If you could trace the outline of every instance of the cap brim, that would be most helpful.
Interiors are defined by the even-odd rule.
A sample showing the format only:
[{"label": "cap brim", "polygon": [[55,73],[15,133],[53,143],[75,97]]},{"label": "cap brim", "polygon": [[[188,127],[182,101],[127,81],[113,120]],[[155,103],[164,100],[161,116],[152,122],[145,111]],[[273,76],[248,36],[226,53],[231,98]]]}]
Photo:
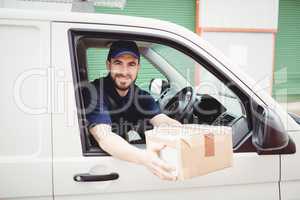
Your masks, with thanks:
[{"label": "cap brim", "polygon": [[139,56],[133,52],[129,51],[123,51],[121,52],[120,52],[116,54],[111,56],[111,58],[115,58],[119,57],[123,55],[127,55],[125,54],[130,55],[138,59],[139,59]]}]

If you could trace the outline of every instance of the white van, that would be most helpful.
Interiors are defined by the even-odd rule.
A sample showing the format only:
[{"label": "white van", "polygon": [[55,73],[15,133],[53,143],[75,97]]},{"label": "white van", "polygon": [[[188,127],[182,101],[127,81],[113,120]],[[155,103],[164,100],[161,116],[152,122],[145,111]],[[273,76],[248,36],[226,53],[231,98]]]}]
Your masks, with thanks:
[{"label": "white van", "polygon": [[[0,199],[60,200],[129,199],[241,199],[288,200],[300,198],[300,153],[296,150],[300,144],[300,127],[294,119],[237,67],[193,32],[171,23],[150,19],[113,15],[27,11],[8,9],[0,9],[0,86],[1,90],[0,145]],[[172,182],[162,181],[142,166],[118,160],[108,155],[97,146],[89,134],[85,125],[81,83],[91,81],[96,77],[105,74],[105,56],[110,42],[122,39],[137,41],[142,55],[142,64],[150,69],[137,84],[149,91],[166,111],[178,110],[171,116],[187,123],[205,124],[217,126],[223,125],[232,127],[234,159],[233,167],[188,180]],[[185,98],[178,99],[178,94]],[[138,144],[142,149],[144,144]]]}]

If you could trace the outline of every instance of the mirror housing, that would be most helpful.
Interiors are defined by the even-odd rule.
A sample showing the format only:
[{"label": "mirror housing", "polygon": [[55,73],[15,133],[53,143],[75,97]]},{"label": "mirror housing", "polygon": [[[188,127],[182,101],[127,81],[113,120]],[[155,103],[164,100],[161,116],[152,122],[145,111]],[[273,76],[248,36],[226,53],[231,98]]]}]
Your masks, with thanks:
[{"label": "mirror housing", "polygon": [[152,94],[157,95],[163,94],[162,93],[165,89],[169,88],[169,83],[166,81],[158,78],[155,78],[151,79],[149,86],[149,90]]},{"label": "mirror housing", "polygon": [[255,105],[253,111],[255,112],[253,116],[254,116],[253,121],[253,128],[252,143],[257,150],[258,154],[291,154],[296,152],[296,148],[295,144],[292,140],[287,133],[281,120],[281,119],[275,111],[269,108],[260,106],[261,105]]}]

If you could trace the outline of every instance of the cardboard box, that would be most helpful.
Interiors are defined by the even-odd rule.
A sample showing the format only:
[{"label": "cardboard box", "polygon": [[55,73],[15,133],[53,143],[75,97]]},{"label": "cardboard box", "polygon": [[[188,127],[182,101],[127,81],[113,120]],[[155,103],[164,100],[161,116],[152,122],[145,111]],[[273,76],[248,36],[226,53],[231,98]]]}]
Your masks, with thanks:
[{"label": "cardboard box", "polygon": [[170,127],[157,127],[146,132],[146,139],[147,147],[153,143],[162,143],[167,146],[160,152],[160,157],[168,163],[176,167],[176,171],[174,171],[174,175],[176,175],[179,180],[182,180],[202,175],[232,166],[233,151],[232,142],[232,130],[230,127],[220,126],[187,125],[186,125],[178,127],[174,126]]}]

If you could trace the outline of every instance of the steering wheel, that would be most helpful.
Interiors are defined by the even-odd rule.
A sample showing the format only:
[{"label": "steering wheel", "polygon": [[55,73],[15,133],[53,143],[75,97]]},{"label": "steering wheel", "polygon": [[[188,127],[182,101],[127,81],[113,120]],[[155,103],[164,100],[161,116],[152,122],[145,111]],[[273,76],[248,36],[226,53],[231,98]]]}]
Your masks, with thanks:
[{"label": "steering wheel", "polygon": [[[177,120],[181,122],[185,119],[187,118],[188,119],[192,113],[193,108],[193,104],[195,97],[195,95],[192,87],[186,87],[181,90],[175,94],[176,95],[165,101],[165,102],[163,100],[159,102],[164,102],[164,103],[159,104],[163,112],[164,113],[172,118]],[[163,95],[162,99],[163,98],[167,98],[165,97],[169,95]]]}]

